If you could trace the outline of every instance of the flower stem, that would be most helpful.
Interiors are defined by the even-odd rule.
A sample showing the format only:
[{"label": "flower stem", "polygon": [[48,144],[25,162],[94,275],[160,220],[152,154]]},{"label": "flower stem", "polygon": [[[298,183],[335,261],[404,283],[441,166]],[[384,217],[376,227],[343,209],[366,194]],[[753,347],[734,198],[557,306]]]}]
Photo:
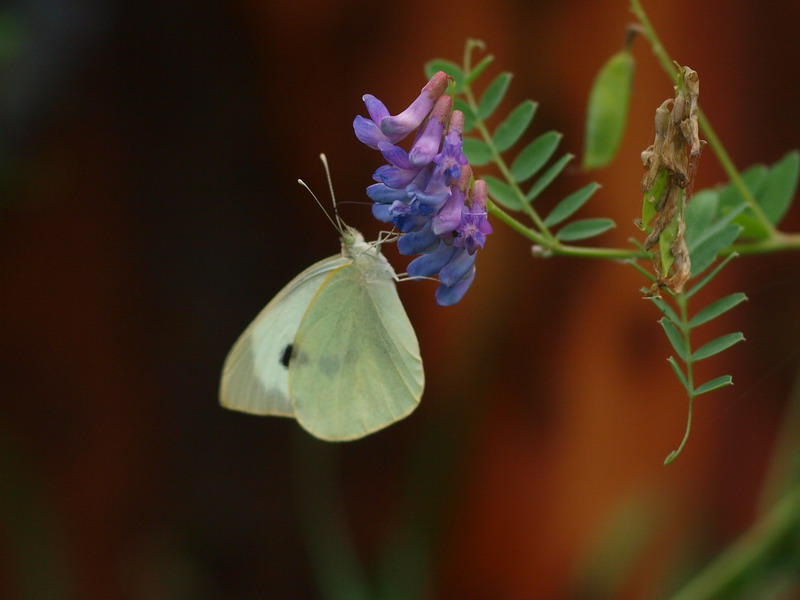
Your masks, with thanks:
[{"label": "flower stem", "polygon": [[495,203],[490,201],[487,206],[488,213],[497,218],[506,225],[518,233],[535,243],[544,245],[548,245],[546,240],[535,230],[528,227],[506,212]]},{"label": "flower stem", "polygon": [[548,254],[574,257],[619,260],[629,260],[639,258],[648,258],[650,255],[637,249],[594,247],[578,246],[560,243],[556,240],[549,240],[545,238],[537,231],[527,226],[513,217],[494,202],[490,202],[487,209],[490,214],[518,233],[532,242],[541,246],[547,250]]},{"label": "flower stem", "polygon": [[570,245],[568,244],[557,243],[549,248],[553,254],[583,258],[590,258],[620,260],[627,260],[650,257],[643,253],[636,249],[628,249],[597,247],[590,247]]}]

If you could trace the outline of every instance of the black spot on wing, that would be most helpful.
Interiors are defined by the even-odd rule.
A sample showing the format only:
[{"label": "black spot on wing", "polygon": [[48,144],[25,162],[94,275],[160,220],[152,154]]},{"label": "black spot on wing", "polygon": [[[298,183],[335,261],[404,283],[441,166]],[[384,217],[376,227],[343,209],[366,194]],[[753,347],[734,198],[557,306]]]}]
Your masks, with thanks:
[{"label": "black spot on wing", "polygon": [[288,344],[284,349],[281,355],[280,362],[283,366],[283,367],[288,369],[289,363],[292,357],[293,344]]}]

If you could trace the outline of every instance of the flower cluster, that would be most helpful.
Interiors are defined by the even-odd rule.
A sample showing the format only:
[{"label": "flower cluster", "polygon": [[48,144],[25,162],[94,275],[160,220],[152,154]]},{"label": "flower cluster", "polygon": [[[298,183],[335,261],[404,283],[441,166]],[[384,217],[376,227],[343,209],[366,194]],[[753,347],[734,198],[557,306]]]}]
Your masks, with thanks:
[{"label": "flower cluster", "polygon": [[[407,270],[410,277],[438,277],[440,285],[436,293],[437,304],[444,306],[455,304],[462,298],[474,279],[476,253],[492,230],[487,218],[487,187],[483,180],[472,181],[472,171],[462,150],[464,114],[452,108],[452,98],[444,93],[448,85],[448,76],[440,71],[425,85],[417,99],[402,113],[392,117],[382,102],[370,94],[363,96],[370,119],[358,115],[353,123],[356,136],[369,147],[380,151],[388,163],[378,168],[372,176],[376,183],[367,188],[367,194],[374,202],[372,214],[381,221],[393,224],[402,234],[398,242],[398,250],[405,255],[422,254],[410,263]],[[416,136],[408,152],[396,144],[416,129]]]}]

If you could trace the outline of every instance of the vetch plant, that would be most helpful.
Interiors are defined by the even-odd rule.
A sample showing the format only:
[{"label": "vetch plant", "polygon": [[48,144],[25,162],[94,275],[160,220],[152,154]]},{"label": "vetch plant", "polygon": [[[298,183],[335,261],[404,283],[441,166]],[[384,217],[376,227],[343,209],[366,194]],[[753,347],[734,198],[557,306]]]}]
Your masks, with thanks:
[{"label": "vetch plant", "polygon": [[[757,166],[739,174],[699,106],[700,77],[696,71],[673,62],[666,53],[639,3],[632,3],[640,24],[628,30],[624,49],[607,61],[596,78],[589,99],[583,167],[588,170],[603,167],[614,159],[625,127],[634,71],[631,46],[637,34],[646,38],[675,85],[675,94],[655,110],[655,142],[641,153],[644,166],[642,212],[634,221],[647,234],[643,240],[631,239],[631,249],[575,244],[599,236],[617,225],[609,218],[575,218],[601,185],[592,182],[565,197],[545,214],[535,202],[574,157],[569,154],[555,157],[562,134],[550,130],[519,146],[532,123],[538,104],[527,99],[508,112],[493,132],[486,123],[500,108],[513,76],[503,71],[476,92],[494,59],[490,54],[474,60],[484,43],[468,39],[461,65],[439,58],[426,65],[430,88],[445,72],[453,81],[450,91],[458,133],[463,132],[462,148],[473,177],[479,177],[483,166],[492,165],[500,175],[484,174],[475,185],[485,182],[489,197],[485,213],[531,241],[533,256],[543,258],[559,256],[624,260],[651,282],[642,292],[664,316],[659,322],[676,354],[667,359],[687,397],[689,406],[685,434],[677,449],[666,456],[665,465],[675,459],[685,447],[691,427],[695,398],[734,383],[731,374],[697,382],[694,371],[696,362],[714,357],[744,339],[742,332],[727,334],[694,349],[693,332],[746,300],[745,293],[735,293],[696,310],[689,302],[736,256],[799,249],[800,235],[780,232],[776,227],[792,202],[800,173],[800,154],[793,150],[771,168]],[[694,180],[702,149],[707,143],[732,180],[728,185],[694,191]],[[388,198],[374,211],[377,217],[405,232],[404,205],[386,209]],[[444,246],[429,245],[426,261],[432,268],[415,273],[413,261],[408,274],[432,274],[438,265],[434,259]],[[411,240],[398,245],[418,251],[434,237],[416,245],[419,238],[412,234]],[[381,197],[374,185],[368,193],[374,199]],[[654,274],[642,265],[643,261],[652,261]]]},{"label": "vetch plant", "polygon": [[[366,194],[372,201],[373,216],[397,232],[371,245],[361,240],[328,262],[332,271],[345,262],[361,261],[362,254],[379,254],[379,244],[396,238],[401,255],[416,256],[407,267],[409,279],[438,279],[436,302],[444,307],[461,301],[476,278],[476,259],[493,230],[489,218],[529,240],[533,259],[564,257],[625,261],[648,281],[638,291],[660,314],[659,324],[674,353],[666,359],[689,403],[684,437],[664,461],[668,465],[680,455],[688,441],[697,398],[734,383],[730,373],[698,381],[696,363],[716,358],[746,338],[738,331],[698,344],[696,331],[748,300],[744,292],[734,292],[697,308],[694,298],[739,256],[800,250],[800,234],[778,230],[795,196],[800,175],[800,153],[791,150],[773,166],[755,166],[739,173],[701,107],[700,74],[670,58],[638,0],[630,4],[638,23],[627,31],[624,47],[603,65],[589,94],[582,165],[585,171],[603,168],[615,160],[627,121],[653,115],[629,115],[629,98],[635,83],[632,47],[637,37],[644,37],[668,76],[664,101],[654,109],[655,140],[640,154],[642,169],[631,173],[632,190],[638,183],[643,197],[630,196],[630,216],[643,233],[624,248],[588,244],[616,226],[611,218],[582,218],[578,215],[601,186],[591,182],[544,209],[537,201],[575,156],[557,153],[562,134],[554,131],[528,135],[539,105],[528,99],[509,109],[502,106],[513,76],[505,71],[488,78],[493,61],[480,41],[468,39],[460,64],[436,58],[424,67],[428,80],[413,103],[395,115],[373,95],[362,96],[369,116],[356,116],[352,126],[359,141],[380,152],[386,163],[375,169]],[[790,472],[761,521],[676,593],[674,599],[733,598],[742,590],[758,593],[758,581],[767,574],[790,577],[800,586],[796,568],[797,534],[800,529],[800,476]],[[385,553],[415,566],[418,576],[379,582],[376,594],[351,552],[331,551],[330,537],[346,538],[346,530],[329,537],[311,529],[307,532],[323,590],[331,597],[423,597],[424,561],[431,551],[423,535]],[[292,381],[277,366],[302,372],[306,368],[302,336],[285,338],[272,352],[271,369],[282,376],[282,401],[293,396]],[[414,393],[404,400],[407,412],[390,411],[379,421],[381,427],[404,417],[415,406],[422,391],[421,359],[417,354],[395,362],[413,374]],[[694,190],[694,179],[702,161],[717,159],[730,180],[714,188]],[[410,326],[405,331],[406,344],[393,342],[393,350],[417,346]],[[365,362],[393,337],[387,328],[385,339],[371,345]],[[310,522],[317,512],[331,511],[329,502],[308,509]],[[797,460],[798,443],[789,441],[785,455]],[[382,284],[388,285],[394,273],[386,263]],[[318,418],[324,427],[341,411]],[[311,356],[332,364],[331,356],[311,352]],[[365,408],[373,398],[360,398],[357,402]],[[344,393],[336,401],[353,404]],[[377,323],[381,311],[369,309]],[[785,552],[796,561],[787,567]],[[349,434],[327,439],[354,439]],[[392,575],[391,565],[379,571]],[[357,431],[359,438],[374,429]],[[489,120],[500,123],[491,130]]]},{"label": "vetch plant", "polygon": [[[529,99],[507,111],[492,132],[487,124],[501,108],[513,75],[504,71],[483,83],[494,59],[479,40],[467,39],[461,64],[438,58],[425,66],[428,81],[408,107],[394,115],[372,94],[362,96],[369,117],[357,115],[352,124],[358,140],[380,152],[386,162],[374,170],[367,192],[374,217],[397,232],[374,244],[375,248],[396,238],[400,254],[414,256],[404,276],[410,279],[437,279],[436,302],[444,307],[460,302],[476,278],[476,259],[493,230],[489,216],[530,241],[533,256],[624,260],[651,282],[642,292],[663,315],[659,322],[675,353],[667,359],[689,401],[684,438],[664,462],[671,463],[689,441],[695,398],[734,383],[730,373],[697,382],[695,363],[714,357],[745,339],[742,332],[730,333],[696,347],[694,331],[747,300],[745,293],[737,292],[697,309],[690,302],[736,256],[799,249],[800,235],[781,232],[776,228],[793,200],[800,174],[800,154],[794,150],[772,167],[755,166],[740,175],[700,107],[700,74],[671,60],[637,0],[631,7],[639,22],[628,29],[623,49],[603,64],[589,95],[582,167],[586,170],[599,169],[614,161],[627,122],[630,95],[634,82],[633,42],[640,35],[646,38],[674,85],[674,93],[655,109],[655,140],[640,154],[643,167],[641,215],[633,219],[646,237],[632,240],[629,248],[585,245],[616,226],[611,218],[580,218],[576,216],[601,186],[591,182],[544,210],[535,202],[573,159],[572,154],[556,155],[562,134],[550,130],[525,141],[538,105]],[[695,192],[694,181],[702,151],[707,144],[731,179],[727,185]],[[281,348],[280,364],[291,373],[302,368],[291,361],[303,351],[295,347],[290,353]],[[293,395],[291,387],[281,382],[281,412],[261,411],[270,414],[294,414],[284,406]],[[380,399],[358,398],[353,401],[367,407]],[[392,414],[381,420],[385,424],[404,417]],[[490,164],[495,174],[481,172]],[[642,262],[652,262],[651,272]]]},{"label": "vetch plant", "polygon": [[[630,5],[639,22],[628,29],[623,49],[603,64],[589,95],[582,166],[586,170],[599,169],[614,161],[628,118],[629,99],[634,82],[633,42],[638,35],[645,37],[674,85],[674,92],[655,109],[655,141],[640,153],[643,167],[641,214],[633,220],[646,236],[626,249],[585,244],[617,226],[611,218],[578,218],[578,214],[601,186],[592,182],[571,193],[545,211],[536,201],[574,158],[571,154],[556,155],[562,135],[552,130],[525,140],[539,105],[530,99],[505,112],[492,132],[488,124],[502,106],[513,75],[504,71],[483,83],[494,59],[479,40],[467,39],[461,64],[438,58],[425,66],[428,81],[408,107],[393,115],[383,102],[369,93],[362,97],[369,117],[357,115],[353,122],[355,136],[387,161],[375,169],[365,195],[373,201],[372,214],[396,232],[366,246],[378,257],[381,244],[396,240],[400,254],[416,257],[407,265],[406,279],[437,279],[436,302],[443,307],[459,303],[475,280],[477,255],[493,231],[489,216],[529,240],[534,258],[563,257],[624,260],[651,282],[642,292],[663,315],[659,322],[675,353],[667,359],[689,401],[684,439],[665,459],[667,465],[682,452],[690,435],[695,398],[734,383],[730,373],[697,382],[695,364],[716,356],[745,339],[743,332],[730,333],[696,347],[695,331],[748,299],[739,291],[697,309],[690,302],[736,256],[800,249],[800,234],[781,232],[777,227],[793,201],[800,174],[800,153],[792,151],[772,167],[754,166],[740,175],[700,107],[700,74],[668,56],[638,0]],[[304,370],[304,354],[316,349],[299,347],[287,333],[266,361],[241,370],[245,399],[231,403],[257,413],[299,416],[298,407],[304,404],[291,384],[292,373]],[[319,430],[324,420],[351,413],[363,415],[386,412],[376,423],[351,430],[339,422],[329,439],[354,439],[398,420],[411,412],[382,409],[380,398],[355,396],[336,410],[314,408]],[[694,191],[694,179],[706,144],[729,176],[730,183],[710,189]],[[305,315],[313,312],[318,295],[297,302],[299,331],[304,331]],[[362,254],[343,242],[344,259],[357,262]],[[379,270],[363,266],[365,275],[381,270],[389,278],[401,279],[383,264]],[[250,381],[251,373],[268,373],[258,385]],[[261,400],[277,388],[279,403]],[[396,346],[390,331],[379,345]],[[355,329],[341,332],[348,340],[356,335]],[[320,359],[338,365],[335,359],[326,355]],[[370,396],[377,387],[364,385]],[[490,164],[494,172],[481,173]],[[651,262],[653,273],[642,262]]]}]

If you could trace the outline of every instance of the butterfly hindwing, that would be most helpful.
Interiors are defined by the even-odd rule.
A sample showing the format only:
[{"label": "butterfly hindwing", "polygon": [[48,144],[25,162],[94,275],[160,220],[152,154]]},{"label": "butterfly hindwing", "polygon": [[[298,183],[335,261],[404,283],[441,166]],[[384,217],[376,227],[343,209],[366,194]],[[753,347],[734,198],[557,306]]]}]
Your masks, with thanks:
[{"label": "butterfly hindwing", "polygon": [[231,349],[224,364],[220,387],[220,402],[225,407],[249,413],[282,416],[294,416],[288,392],[288,368],[291,362],[295,336],[310,302],[327,276],[335,269],[349,262],[343,256],[337,255],[316,263],[302,272],[281,290],[256,317],[243,333]]}]

